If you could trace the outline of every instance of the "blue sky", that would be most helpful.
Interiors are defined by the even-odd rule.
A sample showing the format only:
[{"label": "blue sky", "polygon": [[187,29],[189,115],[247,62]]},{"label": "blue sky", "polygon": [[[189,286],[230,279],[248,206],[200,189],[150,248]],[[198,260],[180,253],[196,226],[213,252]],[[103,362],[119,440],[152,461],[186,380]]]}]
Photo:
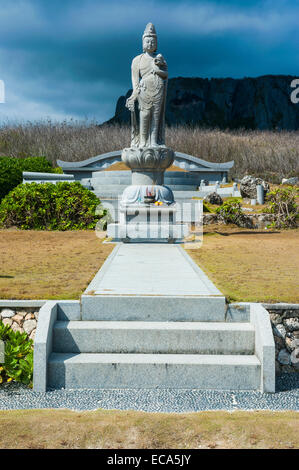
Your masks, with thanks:
[{"label": "blue sky", "polygon": [[6,102],[0,105],[0,123],[7,119],[31,120],[51,118],[55,120],[89,118],[102,122],[113,116],[117,99],[130,88],[130,66],[132,58],[141,52],[141,38],[146,24],[151,21],[155,24],[158,35],[158,51],[164,55],[168,63],[170,77],[231,77],[235,78],[273,74],[285,74],[299,76],[299,0],[293,0],[222,0],[206,1],[146,0],[0,0],[0,79],[5,80]]}]

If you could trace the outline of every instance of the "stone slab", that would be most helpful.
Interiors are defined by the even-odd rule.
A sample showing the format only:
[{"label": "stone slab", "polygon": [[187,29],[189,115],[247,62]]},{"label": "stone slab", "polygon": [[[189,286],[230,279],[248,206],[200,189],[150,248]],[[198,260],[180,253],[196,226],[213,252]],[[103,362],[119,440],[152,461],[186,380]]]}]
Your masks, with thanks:
[{"label": "stone slab", "polygon": [[149,244],[141,243],[139,244],[119,244],[113,251],[81,297],[82,315],[82,320],[113,320],[176,321],[225,321],[226,306],[224,296],[214,285],[183,249],[177,245]]},{"label": "stone slab", "polygon": [[72,300],[67,300],[63,301],[58,301],[57,306],[57,320],[64,321],[70,321],[81,320],[81,308],[80,301]]},{"label": "stone slab", "polygon": [[257,357],[253,355],[204,355],[172,354],[78,354],[52,353],[49,359],[49,387],[60,388],[82,388],[82,384],[88,384],[89,389],[130,388],[144,388],[149,389],[162,388],[183,389],[181,388],[198,389],[229,390],[259,390],[260,384],[260,363]]},{"label": "stone slab", "polygon": [[43,306],[47,301],[48,300],[13,300],[1,299],[0,302],[0,308],[15,308],[21,307],[32,308],[36,307],[38,308]]},{"label": "stone slab", "polygon": [[37,392],[45,392],[47,388],[48,368],[48,359],[52,351],[53,326],[57,319],[57,301],[47,301],[45,305],[43,305],[39,312],[39,316],[34,343],[34,356],[33,379],[33,389]]},{"label": "stone slab", "polygon": [[115,321],[59,321],[54,324],[53,341],[53,351],[57,352],[108,353],[152,353],[185,354],[254,354],[255,335],[252,323],[175,322]]},{"label": "stone slab", "polygon": [[275,346],[273,334],[268,312],[265,309],[261,304],[251,303],[250,308],[251,321],[255,329],[255,352],[261,363],[261,392],[275,393]]},{"label": "stone slab", "polygon": [[112,238],[118,241],[123,239],[134,240],[140,238],[144,240],[175,240],[179,239],[180,240],[189,235],[189,228],[187,224],[160,223],[153,223],[133,222],[123,223],[116,224],[112,223],[108,225],[107,232],[107,236]]},{"label": "stone slab", "polygon": [[225,298],[220,296],[211,297],[207,296],[169,296],[153,295],[149,296],[123,295],[84,295],[81,297],[82,309],[82,320],[89,320],[139,321],[206,321],[221,322],[225,321]]},{"label": "stone slab", "polygon": [[133,295],[138,296],[142,295],[167,296],[224,296],[214,285],[183,249],[176,245],[142,244],[136,245],[121,244],[113,250],[113,256],[108,258],[101,269],[87,288],[85,294],[93,289],[95,295]]}]

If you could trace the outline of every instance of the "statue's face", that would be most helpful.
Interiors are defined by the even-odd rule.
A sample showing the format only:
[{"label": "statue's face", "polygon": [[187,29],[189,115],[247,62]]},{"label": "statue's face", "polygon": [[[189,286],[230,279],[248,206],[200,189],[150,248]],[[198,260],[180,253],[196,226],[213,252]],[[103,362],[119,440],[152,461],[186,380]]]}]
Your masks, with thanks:
[{"label": "statue's face", "polygon": [[157,41],[155,37],[149,36],[147,36],[143,38],[143,51],[146,52],[152,53],[156,51],[157,49]]}]

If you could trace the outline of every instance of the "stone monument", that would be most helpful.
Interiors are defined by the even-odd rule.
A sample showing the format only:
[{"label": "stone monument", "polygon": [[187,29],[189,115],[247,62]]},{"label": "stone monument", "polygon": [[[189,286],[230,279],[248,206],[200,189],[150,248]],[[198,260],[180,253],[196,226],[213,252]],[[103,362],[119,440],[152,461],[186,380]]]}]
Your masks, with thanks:
[{"label": "stone monument", "polygon": [[126,102],[126,106],[131,112],[131,147],[123,149],[121,157],[123,162],[132,170],[132,184],[125,189],[122,195],[120,205],[120,219],[118,224],[108,224],[108,236],[127,241],[162,240],[173,241],[177,239],[181,239],[188,234],[188,226],[176,223],[176,214],[177,210],[172,190],[164,184],[164,171],[173,164],[175,156],[174,151],[165,145],[165,108],[168,76],[167,65],[163,56],[157,53],[157,35],[153,23],[148,23],[142,36],[143,53],[135,57],[132,62],[132,93]]},{"label": "stone monument", "polygon": [[126,105],[131,112],[131,147],[123,149],[122,160],[132,171],[132,185],[125,189],[121,201],[126,204],[143,203],[151,197],[168,205],[174,202],[172,191],[163,185],[164,179],[164,171],[171,166],[174,160],[174,152],[165,146],[165,109],[168,75],[166,62],[163,56],[157,53],[157,35],[153,23],[148,23],[143,34],[143,53],[134,58],[132,62],[132,94],[127,100]]}]

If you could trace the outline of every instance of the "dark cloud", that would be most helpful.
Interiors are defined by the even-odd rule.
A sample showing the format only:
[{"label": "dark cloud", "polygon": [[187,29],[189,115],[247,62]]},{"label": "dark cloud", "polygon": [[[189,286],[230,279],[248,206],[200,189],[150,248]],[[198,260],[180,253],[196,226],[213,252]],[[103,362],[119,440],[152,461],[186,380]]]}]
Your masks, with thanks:
[{"label": "dark cloud", "polygon": [[141,52],[141,37],[146,23],[151,20],[156,25],[159,39],[159,49],[168,60],[170,76],[232,77],[253,76],[268,74],[298,74],[298,29],[299,5],[291,0],[240,0],[220,1],[130,0],[125,2],[121,0],[102,1],[96,0],[53,0],[49,2],[42,0],[0,0],[0,78],[6,82],[6,103],[0,105],[0,117],[31,119],[48,116],[55,119],[91,117],[102,121],[112,117],[118,95],[125,94],[130,85],[130,63],[133,57]]}]

